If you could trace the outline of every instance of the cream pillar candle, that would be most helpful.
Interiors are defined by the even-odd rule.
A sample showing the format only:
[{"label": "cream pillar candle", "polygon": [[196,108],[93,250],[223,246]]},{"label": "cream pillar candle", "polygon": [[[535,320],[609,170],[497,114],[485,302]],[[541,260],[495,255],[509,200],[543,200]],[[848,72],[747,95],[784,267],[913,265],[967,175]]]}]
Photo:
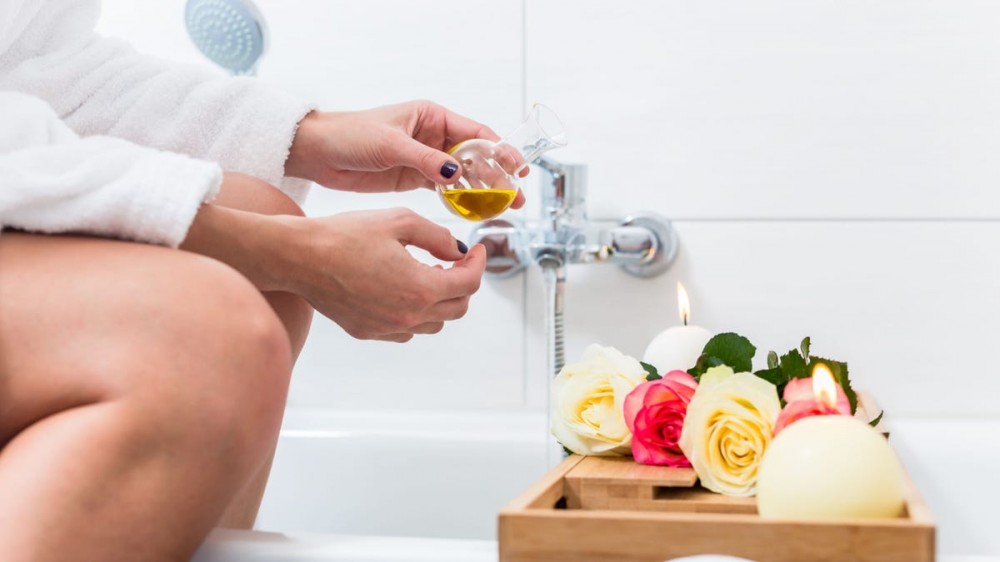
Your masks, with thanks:
[{"label": "cream pillar candle", "polygon": [[805,417],[786,427],[775,439],[767,450],[759,470],[757,488],[758,511],[762,518],[818,519],[875,518],[894,518],[900,515],[904,505],[902,467],[885,437],[862,421],[847,415]]},{"label": "cream pillar candle", "polygon": [[714,335],[706,329],[698,326],[688,325],[690,314],[690,302],[684,286],[678,282],[678,308],[683,325],[669,328],[659,334],[650,342],[643,356],[643,361],[656,367],[661,374],[674,370],[686,370],[694,366],[705,345]]}]

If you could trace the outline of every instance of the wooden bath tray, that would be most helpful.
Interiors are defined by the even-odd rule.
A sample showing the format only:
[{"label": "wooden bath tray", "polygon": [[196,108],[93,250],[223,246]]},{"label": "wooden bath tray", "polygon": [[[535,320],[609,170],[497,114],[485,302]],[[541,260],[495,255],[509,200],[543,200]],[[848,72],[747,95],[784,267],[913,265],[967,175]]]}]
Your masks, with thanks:
[{"label": "wooden bath tray", "polygon": [[934,562],[935,528],[931,514],[909,479],[907,484],[905,513],[898,519],[862,519],[832,522],[760,519],[754,498],[735,498],[714,494],[697,486],[693,470],[639,465],[628,459],[571,456],[504,508],[499,517],[500,562],[662,562],[677,557],[704,554],[725,554],[762,562]]}]

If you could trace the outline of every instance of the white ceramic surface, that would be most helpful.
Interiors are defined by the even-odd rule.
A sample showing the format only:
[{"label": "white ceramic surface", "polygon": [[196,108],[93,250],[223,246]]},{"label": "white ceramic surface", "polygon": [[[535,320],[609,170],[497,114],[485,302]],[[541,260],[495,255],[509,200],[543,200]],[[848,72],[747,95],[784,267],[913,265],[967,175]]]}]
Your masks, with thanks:
[{"label": "white ceramic surface", "polygon": [[192,562],[433,562],[497,562],[496,542],[488,541],[335,535],[285,534],[224,530],[216,530],[193,558]]},{"label": "white ceramic surface", "polygon": [[483,539],[495,539],[496,515],[500,508],[547,471],[545,417],[534,413],[400,413],[376,412],[342,415],[319,411],[290,411],[287,417],[257,527],[266,531]]}]

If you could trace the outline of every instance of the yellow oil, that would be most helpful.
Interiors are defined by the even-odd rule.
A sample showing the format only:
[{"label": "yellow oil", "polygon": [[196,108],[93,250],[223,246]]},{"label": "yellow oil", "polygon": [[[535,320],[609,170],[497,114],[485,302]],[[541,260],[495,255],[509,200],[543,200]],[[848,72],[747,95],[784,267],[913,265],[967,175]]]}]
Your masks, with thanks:
[{"label": "yellow oil", "polygon": [[461,217],[471,221],[482,221],[495,217],[507,209],[516,196],[517,190],[491,189],[449,189],[441,192],[442,197],[453,210]]}]

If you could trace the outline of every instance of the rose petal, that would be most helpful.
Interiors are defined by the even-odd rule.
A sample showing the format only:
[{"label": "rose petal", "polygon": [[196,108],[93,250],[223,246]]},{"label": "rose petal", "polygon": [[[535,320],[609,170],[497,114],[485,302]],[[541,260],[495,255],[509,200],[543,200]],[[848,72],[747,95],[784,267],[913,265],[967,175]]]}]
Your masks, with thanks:
[{"label": "rose petal", "polygon": [[664,375],[662,380],[667,384],[680,396],[686,396],[688,401],[699,385],[692,375],[684,371],[678,370],[673,370]]},{"label": "rose petal", "polygon": [[649,381],[639,385],[628,394],[624,402],[623,411],[624,418],[629,430],[634,432],[634,420],[640,409],[643,405],[646,393],[650,390],[656,381]]}]

